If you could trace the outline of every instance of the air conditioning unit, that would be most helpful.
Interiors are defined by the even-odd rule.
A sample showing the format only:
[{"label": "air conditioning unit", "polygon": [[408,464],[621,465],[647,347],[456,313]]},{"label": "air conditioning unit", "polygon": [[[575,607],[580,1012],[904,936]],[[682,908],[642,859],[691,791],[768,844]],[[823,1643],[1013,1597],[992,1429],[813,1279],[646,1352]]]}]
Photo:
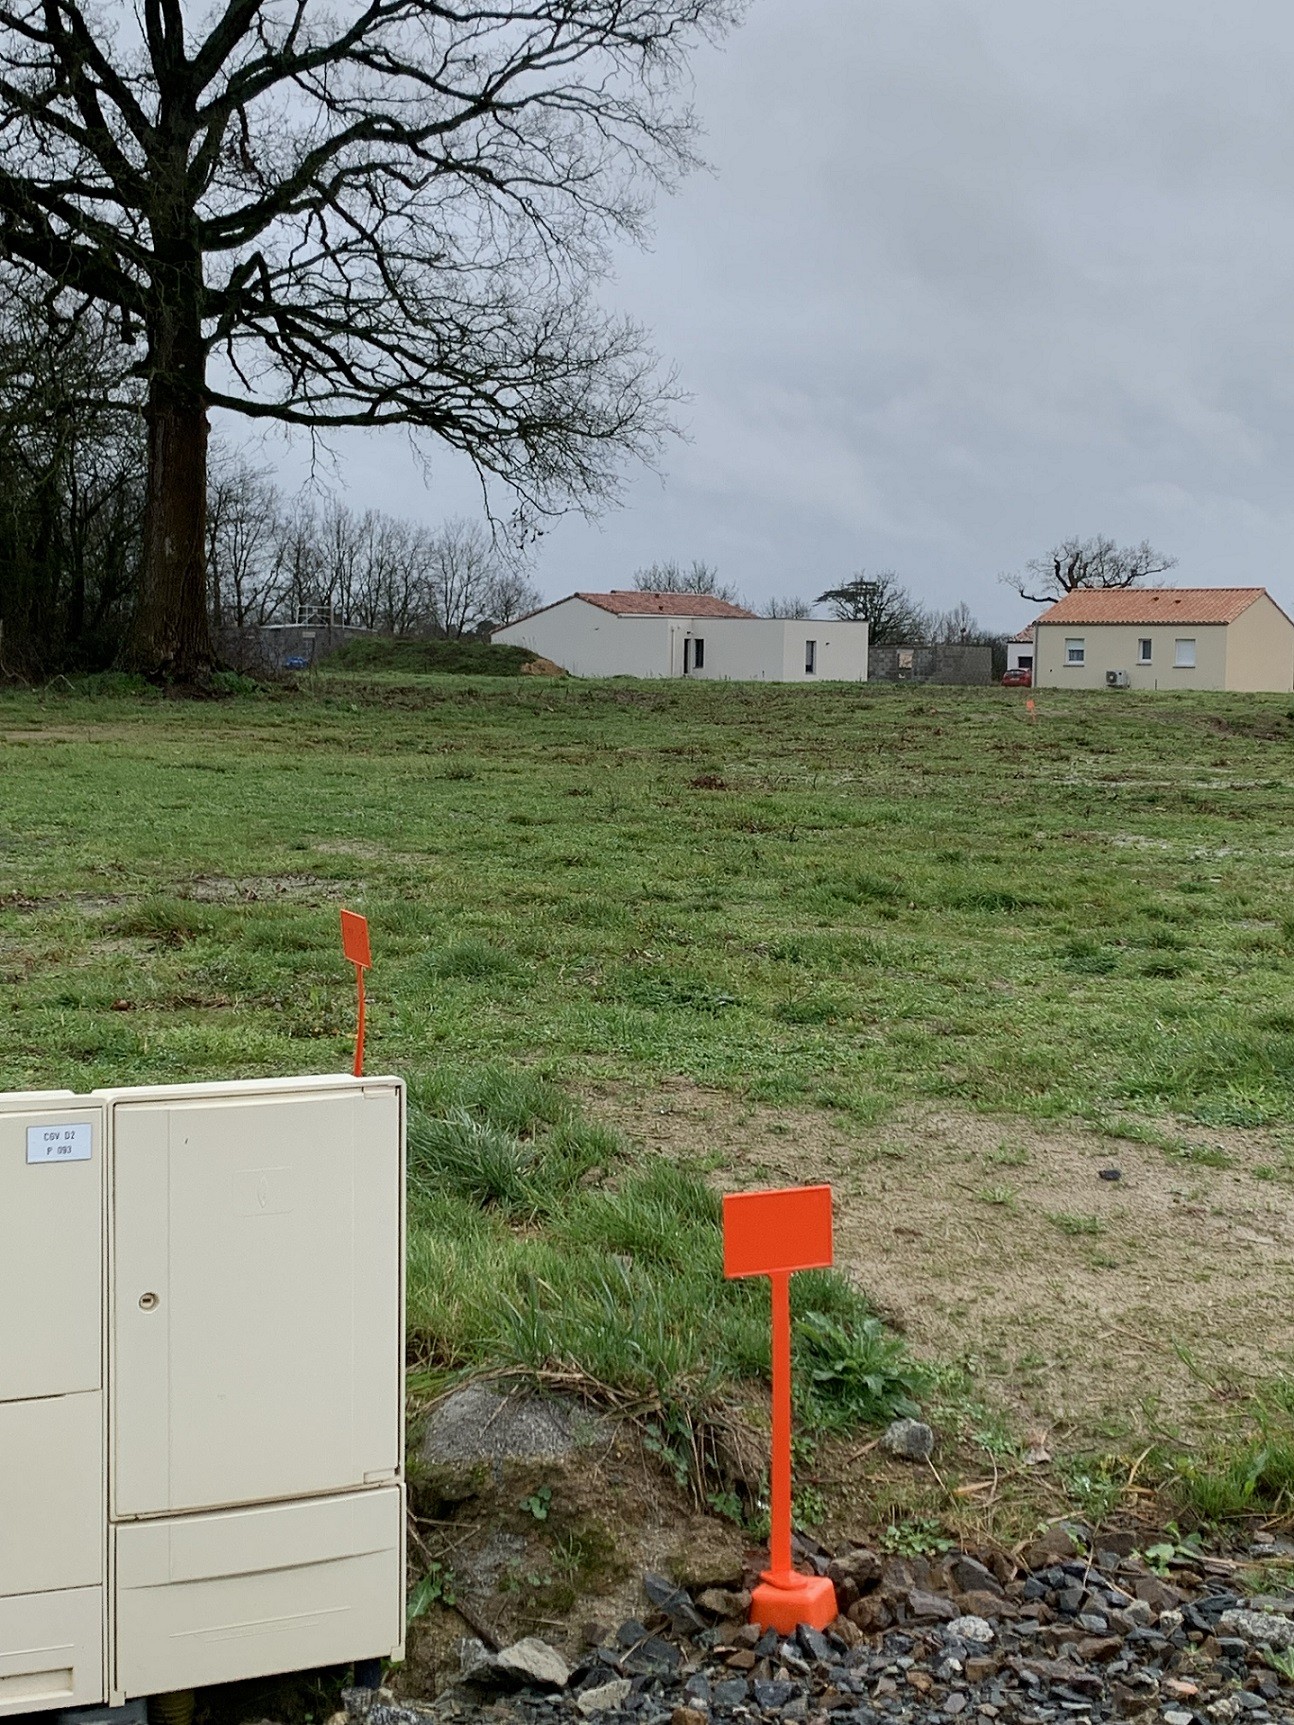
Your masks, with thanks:
[{"label": "air conditioning unit", "polygon": [[324,1665],[401,1656],[404,1624],[403,1319],[405,1098],[399,1079],[311,1078],[0,1096],[0,1715],[91,1706]]},{"label": "air conditioning unit", "polygon": [[1125,670],[1108,670],[1106,674],[1106,686],[1112,688],[1126,688],[1130,686],[1130,680],[1129,673]]}]

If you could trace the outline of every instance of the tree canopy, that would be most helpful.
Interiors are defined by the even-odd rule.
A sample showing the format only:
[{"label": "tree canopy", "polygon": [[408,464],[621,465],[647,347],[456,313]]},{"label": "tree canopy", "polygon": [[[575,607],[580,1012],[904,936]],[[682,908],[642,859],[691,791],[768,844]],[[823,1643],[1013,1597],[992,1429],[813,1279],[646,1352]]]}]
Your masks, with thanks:
[{"label": "tree canopy", "polygon": [[695,121],[675,94],[689,48],[734,22],[743,0],[349,0],[325,8],[302,0],[227,0],[199,19],[179,0],[148,0],[108,21],[85,0],[0,0],[0,254],[56,292],[109,312],[147,393],[148,502],[134,658],[141,668],[185,678],[209,660],[203,561],[207,416],[210,407],[312,429],[403,425],[452,445],[537,512],[605,503],[626,454],[650,457],[668,420],[669,396],[637,327],[604,311],[595,292],[613,238],[642,236],[651,197],[693,163]]},{"label": "tree canopy", "polygon": [[1028,601],[1049,604],[1078,589],[1125,589],[1142,584],[1176,566],[1177,558],[1159,552],[1144,539],[1139,544],[1120,547],[1114,540],[1101,534],[1085,539],[1071,537],[1058,544],[1046,556],[1030,560],[1023,575],[1005,575],[1000,578]]}]

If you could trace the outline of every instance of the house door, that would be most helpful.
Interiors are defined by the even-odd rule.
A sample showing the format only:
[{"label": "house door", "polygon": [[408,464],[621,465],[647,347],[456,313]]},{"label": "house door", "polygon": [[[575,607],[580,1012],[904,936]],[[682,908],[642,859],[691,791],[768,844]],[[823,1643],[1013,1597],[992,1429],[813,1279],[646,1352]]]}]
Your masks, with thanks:
[{"label": "house door", "polygon": [[683,663],[683,675],[687,675],[693,670],[693,640],[690,636],[684,638]]}]

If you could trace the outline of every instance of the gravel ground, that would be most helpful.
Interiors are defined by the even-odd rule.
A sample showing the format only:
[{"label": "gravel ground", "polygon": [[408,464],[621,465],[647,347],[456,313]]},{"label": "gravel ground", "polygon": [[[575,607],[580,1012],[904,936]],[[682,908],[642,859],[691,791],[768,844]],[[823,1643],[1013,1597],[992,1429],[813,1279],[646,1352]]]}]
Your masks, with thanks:
[{"label": "gravel ground", "polygon": [[1294,1647],[1294,1594],[1248,1596],[1234,1583],[1243,1566],[1227,1559],[1199,1557],[1159,1574],[1136,1554],[1130,1536],[1098,1536],[1088,1552],[1058,1527],[1019,1560],[955,1553],[937,1560],[885,1557],[864,1547],[835,1554],[802,1547],[801,1560],[834,1578],[843,1613],[825,1634],[803,1629],[790,1640],[742,1622],[749,1595],[716,1588],[689,1594],[658,1577],[643,1578],[649,1610],[611,1633],[590,1629],[588,1651],[573,1670],[547,1645],[532,1640],[498,1654],[465,1642],[463,1681],[426,1706],[348,1691],[349,1725],[410,1725],[483,1719],[542,1725],[751,1725],[753,1721],[856,1725],[959,1720],[968,1725],[1094,1725],[1109,1718],[1157,1725],[1228,1725],[1232,1721],[1294,1721],[1294,1687],[1273,1669],[1265,1653]]}]

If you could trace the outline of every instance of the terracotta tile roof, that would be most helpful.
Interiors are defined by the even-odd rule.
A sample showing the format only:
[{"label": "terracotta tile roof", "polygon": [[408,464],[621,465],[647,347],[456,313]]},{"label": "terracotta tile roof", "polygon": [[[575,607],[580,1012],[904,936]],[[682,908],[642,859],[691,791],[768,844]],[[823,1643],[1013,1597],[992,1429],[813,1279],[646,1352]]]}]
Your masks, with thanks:
[{"label": "terracotta tile roof", "polygon": [[1040,615],[1038,624],[1098,625],[1103,624],[1148,625],[1159,623],[1191,625],[1230,624],[1267,591],[1261,587],[1236,588],[1176,588],[1101,590],[1075,590]]},{"label": "terracotta tile roof", "polygon": [[1007,637],[1009,643],[1025,643],[1033,641],[1035,624],[1031,623],[1016,633]]},{"label": "terracotta tile roof", "polygon": [[659,615],[693,618],[753,618],[756,614],[747,609],[710,595],[636,590],[614,590],[609,593],[578,592],[574,596],[617,615],[634,616]]}]

